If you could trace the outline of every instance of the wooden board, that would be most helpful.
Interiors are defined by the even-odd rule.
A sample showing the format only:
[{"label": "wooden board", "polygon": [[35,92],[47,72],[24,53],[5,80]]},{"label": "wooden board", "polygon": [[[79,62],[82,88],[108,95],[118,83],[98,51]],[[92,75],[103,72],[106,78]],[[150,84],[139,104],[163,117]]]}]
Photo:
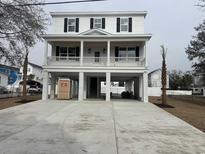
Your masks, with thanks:
[{"label": "wooden board", "polygon": [[59,79],[58,82],[58,99],[71,99],[71,81],[68,79]]}]

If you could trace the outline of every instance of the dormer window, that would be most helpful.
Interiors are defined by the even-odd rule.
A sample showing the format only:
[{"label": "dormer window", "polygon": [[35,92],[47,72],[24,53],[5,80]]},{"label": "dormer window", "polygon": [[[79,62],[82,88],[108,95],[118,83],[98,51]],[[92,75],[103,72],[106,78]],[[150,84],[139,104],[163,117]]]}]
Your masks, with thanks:
[{"label": "dormer window", "polygon": [[90,29],[105,29],[105,18],[90,18]]}]

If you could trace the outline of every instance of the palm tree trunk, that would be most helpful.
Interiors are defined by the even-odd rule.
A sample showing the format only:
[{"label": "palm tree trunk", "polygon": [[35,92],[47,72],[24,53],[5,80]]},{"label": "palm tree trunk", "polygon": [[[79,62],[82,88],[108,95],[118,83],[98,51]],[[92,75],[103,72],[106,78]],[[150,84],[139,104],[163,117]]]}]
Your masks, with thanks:
[{"label": "palm tree trunk", "polygon": [[23,100],[26,100],[27,90],[27,74],[28,60],[28,53],[26,53],[24,62],[23,67]]}]

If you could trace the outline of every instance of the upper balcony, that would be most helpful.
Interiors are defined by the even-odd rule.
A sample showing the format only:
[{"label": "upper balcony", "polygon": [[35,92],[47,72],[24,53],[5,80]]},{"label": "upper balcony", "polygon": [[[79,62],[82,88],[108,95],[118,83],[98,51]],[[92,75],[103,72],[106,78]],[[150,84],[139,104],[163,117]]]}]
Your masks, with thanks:
[{"label": "upper balcony", "polygon": [[100,57],[97,55],[94,57],[83,57],[82,62],[81,64],[80,59],[82,58],[78,57],[58,56],[49,56],[48,59],[48,65],[53,65],[60,66],[64,65],[75,66],[102,66],[119,67],[123,66],[141,67],[145,67],[145,58],[143,57],[110,57],[110,59],[107,59],[107,57]]},{"label": "upper balcony", "polygon": [[[58,68],[60,66],[89,67],[97,67],[95,66],[104,67],[132,67],[134,68],[139,67],[143,69],[147,66],[146,46],[146,42],[150,39],[151,35],[114,35],[106,34],[105,32],[97,30],[87,31],[85,34],[75,36],[71,35],[46,35],[44,38],[46,39],[45,48],[44,62],[44,66],[50,66]],[[48,48],[48,44],[51,46]]]}]

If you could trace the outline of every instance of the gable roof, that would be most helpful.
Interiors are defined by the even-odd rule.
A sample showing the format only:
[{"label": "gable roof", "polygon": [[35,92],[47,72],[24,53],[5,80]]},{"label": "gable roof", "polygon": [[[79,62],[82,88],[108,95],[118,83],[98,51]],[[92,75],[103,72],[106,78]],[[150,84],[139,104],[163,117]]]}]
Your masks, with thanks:
[{"label": "gable roof", "polygon": [[99,29],[92,29],[88,30],[79,34],[80,35],[111,35],[111,34],[103,30]]},{"label": "gable roof", "polygon": [[152,71],[149,73],[147,74],[150,75],[153,73],[154,73],[158,71],[161,71],[161,68],[157,68],[159,69],[156,69]]}]

